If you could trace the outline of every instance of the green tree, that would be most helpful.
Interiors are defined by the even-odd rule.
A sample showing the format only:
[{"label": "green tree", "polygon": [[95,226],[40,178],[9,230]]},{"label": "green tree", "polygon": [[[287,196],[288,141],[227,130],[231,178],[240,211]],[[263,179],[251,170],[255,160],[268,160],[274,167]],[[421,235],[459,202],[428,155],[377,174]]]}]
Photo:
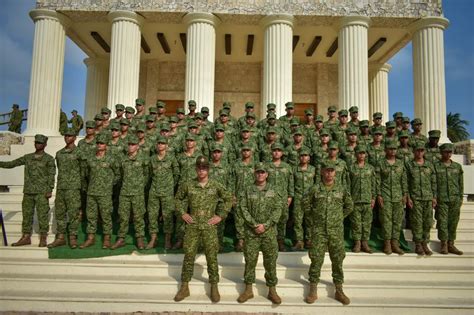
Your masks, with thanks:
[{"label": "green tree", "polygon": [[451,111],[447,116],[447,131],[448,137],[452,143],[461,141],[468,140],[470,135],[466,128],[469,124],[469,121],[461,119],[460,114],[461,113],[456,113],[452,114]]}]

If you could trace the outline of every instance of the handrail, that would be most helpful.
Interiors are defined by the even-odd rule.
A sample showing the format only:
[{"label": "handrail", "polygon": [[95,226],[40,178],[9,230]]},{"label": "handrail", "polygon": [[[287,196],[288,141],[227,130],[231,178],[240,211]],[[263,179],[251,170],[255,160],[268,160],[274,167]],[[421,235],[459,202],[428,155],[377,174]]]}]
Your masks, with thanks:
[{"label": "handrail", "polygon": [[[8,124],[10,119],[11,113],[12,112],[7,112],[9,113],[1,113],[0,116],[0,126]],[[27,115],[28,109],[24,109],[22,110],[21,110],[23,117],[23,119],[21,120],[26,121],[27,119]]]}]

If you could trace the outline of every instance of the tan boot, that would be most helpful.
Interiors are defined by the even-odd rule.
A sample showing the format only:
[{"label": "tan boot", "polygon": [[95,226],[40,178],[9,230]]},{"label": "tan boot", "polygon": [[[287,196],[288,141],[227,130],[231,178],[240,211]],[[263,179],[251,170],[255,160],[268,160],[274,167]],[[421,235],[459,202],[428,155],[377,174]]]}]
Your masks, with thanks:
[{"label": "tan boot", "polygon": [[302,241],[297,241],[293,247],[292,246],[292,250],[297,251],[303,250],[304,248],[304,242]]},{"label": "tan boot", "polygon": [[38,247],[46,247],[47,245],[47,233],[41,233],[40,236],[40,241]]},{"label": "tan boot", "polygon": [[454,246],[454,241],[448,241],[448,252],[456,255],[463,255],[463,252],[458,249]]},{"label": "tan boot", "polygon": [[421,242],[415,242],[415,253],[418,255],[423,256],[425,254],[423,248],[421,244]]},{"label": "tan boot", "polygon": [[239,239],[235,247],[235,251],[238,252],[242,252],[244,245],[244,241],[243,239]]},{"label": "tan boot", "polygon": [[172,248],[171,239],[171,235],[170,233],[166,233],[165,236],[165,249],[169,250],[170,249]]},{"label": "tan boot", "polygon": [[87,240],[81,245],[80,246],[81,249],[86,248],[95,244],[95,234],[88,234]]},{"label": "tan boot", "polygon": [[253,284],[246,284],[245,291],[239,296],[237,300],[239,303],[243,303],[250,299],[254,298],[253,290],[252,285]]},{"label": "tan boot", "polygon": [[155,248],[157,244],[157,235],[156,233],[152,233],[151,236],[151,238],[146,247],[147,250]]},{"label": "tan boot", "polygon": [[220,296],[218,288],[218,284],[216,283],[211,283],[211,291],[210,298],[213,303],[216,303],[220,301]]},{"label": "tan boot", "polygon": [[344,305],[346,305],[350,304],[350,300],[344,293],[342,288],[342,284],[337,284],[336,283],[335,288],[336,286],[335,299],[340,302]]},{"label": "tan boot", "polygon": [[317,283],[310,283],[310,290],[308,295],[305,300],[305,302],[309,304],[313,304],[318,298],[317,291]]},{"label": "tan boot", "polygon": [[107,249],[111,248],[111,236],[107,234],[105,234],[103,238],[102,250],[103,249]]},{"label": "tan boot", "polygon": [[385,239],[384,244],[383,252],[388,255],[392,254],[392,249],[390,240],[386,240]]},{"label": "tan boot", "polygon": [[305,248],[308,249],[310,249],[312,246],[312,241],[308,239],[309,240],[306,240],[305,244]]},{"label": "tan boot", "polygon": [[393,252],[398,254],[403,256],[404,252],[399,246],[399,241],[397,240],[391,240],[391,247]]},{"label": "tan boot", "polygon": [[182,249],[183,245],[183,240],[179,239],[175,242],[175,243],[172,249]]},{"label": "tan boot", "polygon": [[280,252],[286,252],[286,246],[285,248],[284,240],[278,240],[278,247]]},{"label": "tan boot", "polygon": [[274,304],[281,304],[281,299],[277,293],[276,291],[276,287],[274,286],[270,287],[269,286],[269,290],[267,298]]},{"label": "tan boot", "polygon": [[63,234],[58,234],[53,242],[47,245],[48,248],[52,248],[60,246],[66,245],[65,235]]},{"label": "tan boot", "polygon": [[357,253],[359,253],[361,250],[361,242],[360,240],[356,240],[354,243],[354,245],[352,249],[352,252]]},{"label": "tan boot", "polygon": [[187,297],[191,295],[190,294],[188,282],[182,282],[181,286],[174,298],[174,301],[178,302],[181,301]]},{"label": "tan boot", "polygon": [[113,250],[123,247],[126,245],[125,240],[124,238],[119,237],[111,248]]},{"label": "tan boot", "polygon": [[78,245],[77,242],[77,236],[75,235],[70,235],[69,238],[69,245],[71,249],[76,249]]},{"label": "tan boot", "polygon": [[440,254],[447,255],[448,253],[448,248],[447,241],[441,241]]},{"label": "tan boot", "polygon": [[427,242],[423,242],[422,244],[422,248],[424,252],[427,256],[431,256],[433,253],[428,246],[428,243]]},{"label": "tan boot", "polygon": [[361,242],[361,250],[366,253],[372,254],[373,252],[369,245],[368,246],[368,241],[364,240],[362,241]]},{"label": "tan boot", "polygon": [[17,242],[13,243],[12,244],[11,246],[15,247],[19,246],[30,245],[31,243],[31,234],[23,234],[22,236]]},{"label": "tan boot", "polygon": [[145,245],[144,242],[143,237],[138,237],[137,240],[137,247],[140,251],[141,250],[145,249]]}]

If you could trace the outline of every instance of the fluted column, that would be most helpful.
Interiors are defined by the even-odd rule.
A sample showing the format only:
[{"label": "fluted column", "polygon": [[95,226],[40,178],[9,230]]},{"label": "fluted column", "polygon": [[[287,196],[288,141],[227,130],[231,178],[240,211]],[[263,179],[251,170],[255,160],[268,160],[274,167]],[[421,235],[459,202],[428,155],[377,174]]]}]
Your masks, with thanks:
[{"label": "fluted column", "polygon": [[66,17],[61,14],[51,10],[38,9],[30,11],[30,16],[33,20],[35,24],[35,30],[32,60],[27,125],[24,135],[32,135],[39,133],[52,136],[59,135],[59,121],[61,104],[64,65],[65,43],[65,32],[68,21]]},{"label": "fluted column", "polygon": [[369,65],[369,114],[367,118],[370,120],[375,112],[381,112],[383,115],[383,119],[389,120],[389,107],[388,84],[388,74],[392,67],[390,64],[384,63],[386,64],[377,64]]},{"label": "fluted column", "polygon": [[85,96],[85,120],[92,120],[95,114],[99,113],[101,108],[107,105],[109,72],[109,63],[107,59],[103,58],[87,58],[83,60],[87,67],[86,95]]},{"label": "fluted column", "polygon": [[370,18],[363,16],[349,16],[343,18],[339,26],[338,46],[339,48],[338,74],[339,90],[339,108],[349,109],[352,106],[358,106],[360,119],[368,119],[369,113],[368,84],[368,60],[367,49],[368,28],[370,24]]},{"label": "fluted column", "polygon": [[120,103],[129,106],[133,106],[138,95],[139,81],[141,32],[140,28],[143,21],[142,17],[136,13],[131,11],[116,10],[109,13],[108,17],[112,24],[112,34],[111,45],[110,64],[107,107],[113,111],[115,104]]},{"label": "fluted column", "polygon": [[266,111],[266,105],[269,103],[275,103],[277,117],[285,114],[285,108],[284,104],[292,100],[292,67],[293,63],[292,58],[292,44],[294,19],[292,15],[283,14],[271,15],[264,18],[261,23],[264,28],[264,40],[263,75],[261,117],[265,117]]},{"label": "fluted column", "polygon": [[421,118],[423,122],[423,131],[425,134],[430,130],[436,129],[441,131],[441,142],[445,142],[449,141],[447,137],[446,112],[446,102],[444,58],[444,29],[449,25],[449,21],[442,17],[427,17],[421,19],[413,25],[412,29],[413,35],[413,53],[414,97],[414,106],[415,116]]},{"label": "fluted column", "polygon": [[184,16],[183,21],[187,26],[187,45],[186,64],[185,87],[185,104],[190,100],[195,100],[197,104],[197,110],[205,106],[209,108],[209,117],[214,119],[214,99],[215,67],[216,34],[215,27],[221,22],[216,16],[210,13],[189,13]]}]

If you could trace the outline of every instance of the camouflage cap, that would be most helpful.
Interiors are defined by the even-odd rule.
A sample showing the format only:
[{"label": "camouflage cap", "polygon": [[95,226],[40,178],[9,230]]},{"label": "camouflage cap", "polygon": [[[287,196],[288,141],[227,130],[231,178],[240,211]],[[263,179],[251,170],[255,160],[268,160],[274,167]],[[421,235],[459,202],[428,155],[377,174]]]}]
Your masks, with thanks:
[{"label": "camouflage cap", "polygon": [[207,107],[202,107],[201,109],[201,113],[209,113],[209,108]]},{"label": "camouflage cap", "polygon": [[185,137],[185,140],[188,141],[188,140],[191,141],[196,141],[196,138],[194,134],[188,132]]},{"label": "camouflage cap", "polygon": [[211,152],[218,151],[222,152],[223,150],[223,145],[220,143],[218,143],[214,142],[211,147]]},{"label": "camouflage cap", "polygon": [[231,103],[227,101],[223,103],[223,108],[226,109],[230,109],[231,107]]},{"label": "camouflage cap", "polygon": [[160,130],[166,131],[170,131],[170,125],[167,123],[163,123],[161,126]]},{"label": "camouflage cap", "polygon": [[309,149],[307,148],[301,148],[299,151],[299,156],[306,155],[311,155],[311,153]]},{"label": "camouflage cap", "polygon": [[354,150],[355,152],[356,153],[367,152],[367,147],[365,145],[359,144],[361,145],[357,145]]},{"label": "camouflage cap", "polygon": [[221,109],[219,112],[219,116],[228,116],[228,112],[224,109]]},{"label": "camouflage cap", "polygon": [[272,103],[268,103],[267,106],[267,110],[275,110],[276,108],[276,104]]},{"label": "camouflage cap", "polygon": [[328,145],[328,149],[339,149],[339,143],[336,141],[330,141]]},{"label": "camouflage cap", "polygon": [[14,104],[13,103],[12,108],[19,108],[19,105],[18,104]]},{"label": "camouflage cap", "polygon": [[412,120],[411,123],[412,126],[422,124],[422,120],[420,118],[416,118]]},{"label": "camouflage cap", "polygon": [[156,107],[159,108],[164,108],[166,107],[166,103],[162,101],[157,101],[156,103]]},{"label": "camouflage cap", "polygon": [[283,144],[282,144],[278,142],[274,143],[273,143],[271,147],[272,152],[273,151],[275,150],[279,150],[283,151],[284,149],[284,148]]},{"label": "camouflage cap", "polygon": [[76,136],[76,131],[74,129],[70,128],[66,128],[63,134],[65,136]]},{"label": "camouflage cap", "polygon": [[377,112],[373,114],[373,119],[382,119],[383,115],[381,112]]},{"label": "camouflage cap", "polygon": [[267,172],[267,169],[265,164],[260,162],[258,163],[256,163],[254,167],[254,171],[257,172]]},{"label": "camouflage cap", "polygon": [[156,143],[161,143],[168,144],[168,138],[165,137],[160,135],[160,136],[157,137]]},{"label": "camouflage cap", "polygon": [[79,112],[75,109],[74,109],[70,112],[73,113],[77,113]]},{"label": "camouflage cap", "polygon": [[293,135],[302,135],[304,134],[303,130],[299,127],[298,127],[294,130]]},{"label": "camouflage cap", "polygon": [[120,123],[117,121],[115,120],[111,122],[109,126],[110,130],[120,130]]},{"label": "camouflage cap", "polygon": [[122,104],[116,104],[115,107],[116,111],[125,111],[125,106]]},{"label": "camouflage cap", "polygon": [[338,116],[348,116],[348,111],[345,109],[341,109],[340,111],[339,109]]},{"label": "camouflage cap", "polygon": [[356,106],[352,106],[349,108],[349,112],[352,113],[359,112],[359,108]]},{"label": "camouflage cap", "polygon": [[85,126],[86,124],[86,128],[90,128],[94,129],[96,126],[96,125],[95,121],[91,120],[87,120]]},{"label": "camouflage cap", "polygon": [[414,146],[413,144],[413,149],[416,150],[425,150],[425,143],[421,141],[415,141]]},{"label": "camouflage cap", "polygon": [[393,140],[388,140],[387,142],[386,140],[384,147],[385,145],[385,149],[397,149],[398,147],[398,142],[397,142]]},{"label": "camouflage cap", "polygon": [[176,114],[185,114],[185,109],[181,107],[176,109]]},{"label": "camouflage cap", "polygon": [[268,113],[267,116],[267,120],[270,119],[276,119],[276,117],[275,113]]},{"label": "camouflage cap", "polygon": [[194,100],[189,100],[188,103],[188,107],[194,106],[195,108],[196,104],[196,101]]},{"label": "camouflage cap", "polygon": [[359,122],[359,126],[360,128],[365,127],[369,127],[369,121],[367,120],[363,120]]},{"label": "camouflage cap", "polygon": [[247,125],[246,125],[242,127],[240,131],[243,132],[249,132],[250,130],[249,126]]},{"label": "camouflage cap", "polygon": [[314,113],[312,109],[305,109],[304,112],[306,116],[312,116]]},{"label": "camouflage cap", "polygon": [[199,120],[204,120],[204,116],[201,112],[197,112],[194,116],[194,120],[201,119]]},{"label": "camouflage cap", "polygon": [[440,146],[440,151],[443,152],[448,152],[446,151],[453,152],[454,150],[454,145],[451,143],[445,143]]},{"label": "camouflage cap", "polygon": [[123,117],[120,121],[121,126],[122,125],[126,125],[130,126],[130,121],[128,119],[124,118]]},{"label": "camouflage cap", "polygon": [[200,155],[202,156],[197,157],[196,162],[196,167],[200,169],[208,169],[209,167],[209,161],[207,157]]},{"label": "camouflage cap", "polygon": [[319,135],[322,136],[324,135],[329,136],[330,134],[329,130],[325,128],[324,128],[319,131]]},{"label": "camouflage cap", "polygon": [[429,134],[429,138],[440,138],[441,132],[440,130],[430,130],[428,134]]},{"label": "camouflage cap", "polygon": [[144,132],[146,131],[146,127],[145,123],[141,122],[139,122],[135,128],[136,132]]},{"label": "camouflage cap", "polygon": [[401,138],[408,138],[409,136],[409,132],[407,130],[403,130],[399,132],[398,136],[399,140]]},{"label": "camouflage cap", "polygon": [[323,122],[324,120],[323,116],[321,115],[317,115],[315,118],[315,122]]},{"label": "camouflage cap", "polygon": [[251,146],[247,144],[243,144],[240,149],[240,151],[247,150],[248,150],[252,151],[252,147]]},{"label": "camouflage cap", "polygon": [[111,110],[110,109],[106,107],[102,107],[101,109],[101,113],[104,114],[110,114],[111,112]]},{"label": "camouflage cap", "polygon": [[292,102],[288,102],[286,103],[285,104],[285,108],[288,109],[294,109],[294,103]]},{"label": "camouflage cap", "polygon": [[381,126],[374,128],[373,132],[371,133],[376,134],[382,134],[383,136],[384,132],[384,128]]},{"label": "camouflage cap", "polygon": [[135,113],[135,109],[133,107],[129,106],[128,105],[125,109],[125,110],[127,113],[131,113],[133,114]]},{"label": "camouflage cap", "polygon": [[295,117],[293,117],[290,121],[290,126],[298,126],[300,123],[299,118]]},{"label": "camouflage cap", "polygon": [[357,129],[350,127],[348,128],[347,128],[345,132],[347,134],[345,135],[357,134]]},{"label": "camouflage cap", "polygon": [[405,123],[410,123],[410,118],[406,116],[405,116],[402,118],[402,122]]},{"label": "camouflage cap", "polygon": [[328,112],[337,112],[337,107],[333,105],[332,105],[328,107]]},{"label": "camouflage cap", "polygon": [[403,118],[403,113],[401,112],[396,112],[393,114],[393,118],[394,120],[398,118]]},{"label": "camouflage cap", "polygon": [[94,116],[94,120],[104,120],[104,116],[101,114],[97,114]]},{"label": "camouflage cap", "polygon": [[387,121],[385,125],[386,129],[391,128],[396,128],[396,124],[395,121]]},{"label": "camouflage cap", "polygon": [[157,107],[150,107],[149,109],[149,113],[152,114],[157,114],[158,110]]},{"label": "camouflage cap", "polygon": [[224,125],[220,124],[221,123],[216,123],[214,127],[214,130],[216,131],[220,130],[218,131],[225,131],[225,129]]},{"label": "camouflage cap", "polygon": [[276,129],[274,127],[270,127],[268,128],[267,129],[266,134],[273,133],[277,133]]},{"label": "camouflage cap", "polygon": [[128,135],[127,139],[127,143],[130,145],[130,144],[135,145],[139,144],[139,138],[134,135]]},{"label": "camouflage cap", "polygon": [[336,169],[336,165],[335,161],[327,159],[324,159],[320,164],[322,169]]},{"label": "camouflage cap", "polygon": [[254,103],[252,102],[248,102],[245,104],[245,108],[254,108]]},{"label": "camouflage cap", "polygon": [[146,115],[145,117],[145,121],[148,122],[153,122],[155,121],[155,117],[152,115]]},{"label": "camouflage cap", "polygon": [[188,129],[196,128],[197,130],[198,126],[196,123],[196,122],[192,121],[188,123]]},{"label": "camouflage cap", "polygon": [[175,116],[171,116],[169,119],[169,122],[172,123],[177,123],[179,119]]},{"label": "camouflage cap", "polygon": [[141,106],[145,105],[145,100],[141,98],[137,98],[135,101],[136,106],[137,105],[141,105]]},{"label": "camouflage cap", "polygon": [[255,113],[251,112],[249,112],[248,114],[247,112],[246,118],[249,118],[256,119],[256,117]]},{"label": "camouflage cap", "polygon": [[95,138],[96,142],[96,143],[100,143],[107,144],[109,141],[109,137],[107,133],[101,132],[97,134]]}]

